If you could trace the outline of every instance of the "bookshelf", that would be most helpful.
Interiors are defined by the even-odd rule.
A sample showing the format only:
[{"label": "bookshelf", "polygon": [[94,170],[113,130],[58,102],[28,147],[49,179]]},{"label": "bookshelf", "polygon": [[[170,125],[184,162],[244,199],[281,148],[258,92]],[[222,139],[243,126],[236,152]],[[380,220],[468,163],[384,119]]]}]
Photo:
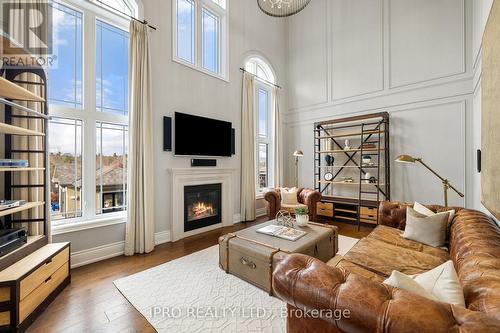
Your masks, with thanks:
[{"label": "bookshelf", "polygon": [[374,225],[378,224],[378,204],[384,200],[390,200],[389,113],[383,112],[373,114],[329,120],[315,123],[314,128],[314,152],[315,188],[322,193],[323,200],[318,204],[318,215],[330,218],[340,222],[356,223],[359,229],[360,225],[365,224]]}]

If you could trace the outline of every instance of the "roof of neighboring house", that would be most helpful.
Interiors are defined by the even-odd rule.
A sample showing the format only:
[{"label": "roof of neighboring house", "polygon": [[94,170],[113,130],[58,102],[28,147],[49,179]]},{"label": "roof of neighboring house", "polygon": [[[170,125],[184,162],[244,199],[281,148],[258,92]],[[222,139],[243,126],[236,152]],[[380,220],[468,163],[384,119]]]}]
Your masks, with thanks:
[{"label": "roof of neighboring house", "polygon": [[[60,165],[56,165],[52,174],[52,181],[57,182],[62,186],[69,186],[67,185],[81,187],[82,183],[81,176],[81,168],[75,168],[75,164],[64,164]],[[102,177],[102,185],[105,186],[121,185],[124,181],[124,172],[123,163],[116,162],[112,164],[96,170],[96,182],[100,187],[101,181],[101,175]],[[77,173],[75,178],[75,172]]]}]

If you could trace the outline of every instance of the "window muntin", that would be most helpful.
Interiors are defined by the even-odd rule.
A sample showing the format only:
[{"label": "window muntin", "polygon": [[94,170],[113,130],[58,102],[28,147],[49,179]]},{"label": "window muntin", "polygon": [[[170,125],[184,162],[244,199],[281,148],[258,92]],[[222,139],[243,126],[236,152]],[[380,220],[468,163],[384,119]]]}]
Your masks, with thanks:
[{"label": "window muntin", "polygon": [[128,33],[125,31],[100,20],[96,20],[96,107],[98,111],[115,113],[124,115],[128,115]]},{"label": "window muntin", "polygon": [[177,0],[177,24],[176,28],[177,34],[177,57],[192,64],[195,64],[195,4],[194,0]]},{"label": "window muntin", "polygon": [[96,215],[126,210],[127,176],[128,142],[128,131],[127,126],[112,124],[97,121],[96,129]]},{"label": "window muntin", "polygon": [[83,90],[82,86],[83,72],[82,52],[83,46],[83,33],[82,29],[83,21],[83,13],[60,3],[51,2],[53,16],[52,31],[52,39],[55,62],[49,69],[48,78],[49,78],[48,93],[49,102],[53,105],[57,105],[74,108],[81,109],[83,105]]},{"label": "window muntin", "polygon": [[173,60],[179,63],[213,76],[226,80],[227,76],[228,40],[227,25],[228,13],[225,0],[173,0],[173,7],[172,15],[173,27]]},{"label": "window muntin", "polygon": [[210,71],[214,73],[218,73],[219,63],[219,20],[218,16],[207,9],[203,8],[202,11],[202,26],[203,30],[202,32],[203,36],[202,40],[203,60],[203,68]]},{"label": "window muntin", "polygon": [[50,182],[51,214],[51,220],[63,220],[82,216],[82,144],[82,121],[78,120],[59,118],[53,117],[49,123],[49,130],[51,134],[49,144]]}]

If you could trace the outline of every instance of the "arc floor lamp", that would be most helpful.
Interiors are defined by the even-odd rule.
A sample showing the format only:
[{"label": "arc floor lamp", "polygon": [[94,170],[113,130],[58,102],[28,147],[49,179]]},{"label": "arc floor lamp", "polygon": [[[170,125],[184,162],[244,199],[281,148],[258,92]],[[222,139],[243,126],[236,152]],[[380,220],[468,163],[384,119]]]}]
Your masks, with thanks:
[{"label": "arc floor lamp", "polygon": [[446,208],[448,205],[448,191],[450,188],[455,192],[461,197],[464,197],[464,194],[457,190],[454,186],[450,184],[449,180],[443,177],[436,172],[429,166],[423,162],[422,158],[414,157],[407,155],[399,155],[395,160],[395,162],[402,163],[419,163],[431,172],[441,180],[443,186],[444,200],[444,204]]}]

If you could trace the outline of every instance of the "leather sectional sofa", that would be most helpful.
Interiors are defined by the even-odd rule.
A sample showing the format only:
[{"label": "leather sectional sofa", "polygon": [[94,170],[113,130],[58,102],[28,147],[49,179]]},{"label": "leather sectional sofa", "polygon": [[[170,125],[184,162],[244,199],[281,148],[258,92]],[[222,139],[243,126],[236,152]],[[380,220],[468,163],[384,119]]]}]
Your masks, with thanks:
[{"label": "leather sectional sofa", "polygon": [[[457,212],[452,222],[447,250],[429,246],[402,238],[402,230],[405,226],[406,204],[395,202],[382,202],[379,211],[379,224],[372,233],[358,242],[342,259],[328,265],[311,257],[293,254],[288,256],[276,269],[273,276],[274,293],[287,303],[288,310],[287,329],[289,333],[300,332],[416,332],[420,333],[457,332],[500,332],[500,228],[482,212],[454,207]],[[462,286],[466,303],[466,309],[456,306],[427,299],[407,291],[388,286],[382,283],[394,270],[409,274],[417,274],[431,269],[450,259],[452,260]],[[435,212],[439,212],[451,209],[440,206],[426,206]],[[335,316],[325,310],[340,312],[347,310],[347,316]]]}]

